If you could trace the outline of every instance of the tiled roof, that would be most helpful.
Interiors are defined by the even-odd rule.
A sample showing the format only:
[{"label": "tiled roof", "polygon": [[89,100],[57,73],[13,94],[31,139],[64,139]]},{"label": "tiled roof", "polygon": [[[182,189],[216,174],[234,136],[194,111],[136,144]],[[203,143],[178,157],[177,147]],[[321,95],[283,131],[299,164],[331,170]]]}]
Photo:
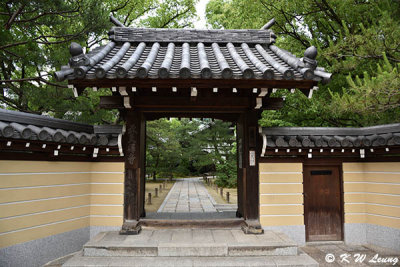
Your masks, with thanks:
[{"label": "tiled roof", "polygon": [[78,79],[147,79],[181,78],[204,79],[254,79],[277,80],[308,80],[328,82],[332,76],[323,69],[317,66],[316,58],[317,52],[315,47],[311,47],[306,50],[303,58],[298,58],[289,52],[275,46],[275,34],[269,29],[253,30],[205,30],[183,29],[154,29],[113,27],[109,33],[110,37],[110,42],[104,46],[98,48],[87,54],[83,54],[83,49],[76,43],[71,44],[70,51],[72,56],[68,66],[64,66],[61,71],[55,72],[55,77],[60,81]]},{"label": "tiled roof", "polygon": [[38,115],[13,111],[0,109],[0,139],[15,140],[33,141],[52,142],[62,144],[64,143],[72,145],[77,144],[91,146],[103,146],[114,147],[118,146],[118,135],[122,132],[122,127],[118,126],[95,126],[67,121],[66,120],[56,119]]},{"label": "tiled roof", "polygon": [[320,127],[286,127],[264,128],[263,127],[262,134],[264,141],[264,147],[269,148],[333,148],[370,148],[379,147],[400,146],[400,123],[394,124],[357,128],[342,128]]}]

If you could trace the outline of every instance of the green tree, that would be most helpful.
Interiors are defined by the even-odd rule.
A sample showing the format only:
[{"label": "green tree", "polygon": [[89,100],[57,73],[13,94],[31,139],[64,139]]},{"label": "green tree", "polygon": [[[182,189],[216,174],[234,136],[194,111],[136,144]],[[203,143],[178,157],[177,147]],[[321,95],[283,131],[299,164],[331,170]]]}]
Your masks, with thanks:
[{"label": "green tree", "polygon": [[[211,0],[207,6],[207,18],[210,25],[215,28],[259,28],[272,18],[276,18],[276,23],[272,28],[278,36],[277,44],[301,57],[304,50],[309,46],[314,45],[319,49],[318,64],[333,73],[333,80],[327,85],[321,85],[319,90],[315,92],[312,99],[308,99],[299,93],[293,95],[286,92],[278,92],[277,95],[285,95],[286,101],[284,108],[279,111],[269,111],[263,113],[262,125],[278,126],[361,126],[400,121],[399,116],[392,116],[398,113],[399,106],[393,105],[389,108],[381,110],[380,116],[373,116],[368,112],[357,114],[348,110],[339,111],[335,101],[340,100],[340,96],[346,95],[356,101],[360,94],[345,94],[353,86],[348,83],[348,76],[355,80],[358,74],[360,80],[364,78],[365,73],[370,77],[379,76],[377,69],[377,64],[384,65],[384,52],[389,62],[393,64],[400,62],[400,2],[387,0],[360,1],[356,0],[311,0],[299,1],[281,0],[271,1],[259,0],[255,1],[237,0]],[[384,88],[387,82],[377,78],[374,85],[375,89]],[[364,94],[363,98],[373,96]],[[395,75],[389,78],[398,79]],[[398,83],[394,81],[391,85]]]},{"label": "green tree", "polygon": [[161,119],[147,122],[146,135],[146,143],[147,147],[146,152],[146,169],[147,173],[152,175],[155,181],[157,178],[157,174],[163,175],[172,176],[176,167],[179,165],[182,154],[176,129],[177,123],[172,123],[166,119]]},{"label": "green tree", "polygon": [[65,83],[56,83],[52,76],[53,71],[61,69],[61,65],[66,64],[70,56],[68,50],[69,44],[74,41],[79,43],[88,50],[92,49],[101,44],[107,39],[107,31],[113,26],[109,21],[109,13],[113,14],[128,26],[165,27],[179,27],[190,26],[195,15],[195,0],[173,0],[169,1],[155,0],[108,0],[104,1],[90,0],[15,0],[1,2],[0,7],[0,106],[16,110],[40,114],[45,113],[55,117],[69,119],[89,123],[110,123],[116,121],[118,112],[114,111],[99,110],[96,104],[99,100],[99,95],[106,92],[93,92],[86,90],[83,95],[75,99]]},{"label": "green tree", "polygon": [[377,68],[376,76],[370,77],[368,73],[364,71],[363,78],[356,76],[354,80],[351,76],[347,76],[349,87],[343,89],[343,94],[336,93],[332,93],[332,100],[330,108],[336,116],[355,116],[361,120],[365,120],[367,125],[377,121],[384,123],[389,123],[400,117],[400,63],[393,66],[384,55],[384,62],[382,66],[378,63]]},{"label": "green tree", "polygon": [[[146,163],[147,173],[153,175],[153,179],[157,174],[164,175],[182,176],[197,175],[207,172],[216,172],[217,166],[230,164],[234,166],[229,173],[236,173],[236,162],[235,137],[230,123],[223,122],[218,120],[213,121],[209,119],[203,121],[198,119],[191,120],[187,119],[178,120],[174,119],[169,120],[165,119],[147,122],[147,154]],[[236,179],[236,176],[230,175],[232,178]],[[225,172],[220,169],[220,173]]]}]

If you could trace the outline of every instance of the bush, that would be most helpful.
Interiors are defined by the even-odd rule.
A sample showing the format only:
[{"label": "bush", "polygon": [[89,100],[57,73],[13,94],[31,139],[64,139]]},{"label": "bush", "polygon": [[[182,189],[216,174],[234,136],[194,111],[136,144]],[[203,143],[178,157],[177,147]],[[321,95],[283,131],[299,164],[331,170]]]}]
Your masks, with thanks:
[{"label": "bush", "polygon": [[220,187],[236,188],[237,186],[237,172],[236,161],[234,160],[226,160],[216,165],[216,179],[215,183]]}]

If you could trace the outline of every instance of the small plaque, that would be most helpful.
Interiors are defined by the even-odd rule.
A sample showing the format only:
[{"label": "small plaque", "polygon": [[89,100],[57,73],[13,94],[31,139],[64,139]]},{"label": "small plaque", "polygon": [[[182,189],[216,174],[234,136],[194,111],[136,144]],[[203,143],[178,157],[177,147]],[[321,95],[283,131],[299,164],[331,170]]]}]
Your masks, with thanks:
[{"label": "small plaque", "polygon": [[255,166],[256,162],[255,150],[254,152],[254,150],[250,150],[249,153],[249,162],[250,166]]}]

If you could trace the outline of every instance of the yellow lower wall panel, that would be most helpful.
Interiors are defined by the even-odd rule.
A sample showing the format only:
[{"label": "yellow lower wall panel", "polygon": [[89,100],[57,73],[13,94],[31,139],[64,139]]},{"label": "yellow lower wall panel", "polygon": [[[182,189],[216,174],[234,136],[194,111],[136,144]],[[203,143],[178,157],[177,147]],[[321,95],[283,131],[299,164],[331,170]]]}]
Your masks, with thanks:
[{"label": "yellow lower wall panel", "polygon": [[302,172],[302,163],[260,163],[259,166],[259,172]]},{"label": "yellow lower wall panel", "polygon": [[78,219],[58,223],[19,231],[5,234],[0,234],[0,248],[9,246],[33,240],[38,239],[57,234],[74,230],[90,226],[89,225],[89,216],[84,218],[76,218]]},{"label": "yellow lower wall panel", "polygon": [[0,218],[1,218],[26,214],[41,212],[52,210],[72,207],[76,206],[89,205],[90,203],[90,195],[82,196],[57,199],[51,199],[38,201],[24,202],[5,205],[0,205]]},{"label": "yellow lower wall panel", "polygon": [[53,174],[40,174],[18,175],[0,175],[0,188],[17,187],[37,186],[46,185],[74,184],[81,183],[90,183],[90,174],[84,173],[78,173],[74,174],[68,173],[55,173],[57,174],[51,173]]},{"label": "yellow lower wall panel", "polygon": [[296,215],[294,216],[260,216],[260,222],[262,226],[276,226],[295,225],[304,225],[304,220],[303,215]]},{"label": "yellow lower wall panel", "polygon": [[297,195],[260,195],[260,204],[303,204],[303,195],[301,194]]},{"label": "yellow lower wall panel", "polygon": [[275,206],[260,206],[260,215],[288,215],[295,214],[302,215],[304,212],[303,205],[285,205],[277,206],[273,205]]},{"label": "yellow lower wall panel", "polygon": [[91,171],[94,172],[119,172],[123,173],[124,171],[124,163],[122,162],[99,162],[95,163],[92,163],[91,166]]},{"label": "yellow lower wall panel", "polygon": [[260,182],[263,183],[287,183],[289,182],[302,183],[303,180],[302,175],[303,174],[290,174],[278,173],[275,173],[271,174],[260,174]]},{"label": "yellow lower wall panel", "polygon": [[57,186],[34,188],[12,189],[6,189],[0,191],[0,203],[9,202],[30,200],[46,198],[56,197],[77,195],[86,194],[90,192],[90,184],[82,184],[80,185]]},{"label": "yellow lower wall panel", "polygon": [[375,162],[373,163],[343,163],[343,171],[346,172],[400,172],[400,166],[399,162]]},{"label": "yellow lower wall panel", "polygon": [[378,225],[395,228],[400,229],[400,219],[398,218],[394,218],[382,216],[374,214],[369,214],[365,213],[363,214],[345,214],[345,223],[365,223]]},{"label": "yellow lower wall panel", "polygon": [[121,205],[119,206],[91,206],[90,210],[90,214],[93,215],[117,215],[122,216],[123,214],[123,206]]},{"label": "yellow lower wall panel", "polygon": [[376,193],[395,194],[399,194],[400,196],[400,183],[399,185],[387,184],[382,184],[362,183],[344,183],[344,191],[345,193],[350,192],[371,192]]},{"label": "yellow lower wall panel", "polygon": [[345,192],[344,199],[345,203],[373,203],[391,205],[399,205],[400,203],[400,195],[390,195],[370,194],[365,194],[361,193],[353,194],[346,194]]},{"label": "yellow lower wall panel", "polygon": [[91,176],[91,182],[94,183],[123,183],[124,181],[124,174],[122,173],[92,173]]},{"label": "yellow lower wall panel", "polygon": [[120,184],[92,184],[91,187],[91,193],[104,194],[104,193],[113,194],[122,194],[124,191],[124,187],[122,183]]},{"label": "yellow lower wall panel", "polygon": [[40,161],[14,161],[2,160],[0,163],[0,173],[32,173],[55,172],[91,172],[93,163],[89,162],[72,162]]},{"label": "yellow lower wall panel", "polygon": [[[39,238],[89,226],[91,221],[96,226],[122,226],[124,163],[116,163],[64,162],[14,161],[0,161],[0,205],[0,247],[9,246]],[[94,217],[90,218],[91,210]],[[119,206],[108,206],[113,204]]]},{"label": "yellow lower wall panel", "polygon": [[375,214],[387,216],[396,217],[400,219],[400,206],[396,207],[392,207],[379,205],[369,204],[350,204],[346,203],[345,206],[345,212],[348,213],[353,213],[365,212],[371,214]]},{"label": "yellow lower wall panel", "polygon": [[5,232],[27,228],[55,222],[62,221],[79,217],[87,216],[90,211],[90,206],[80,207],[63,210],[38,214],[23,216],[19,217],[15,217],[4,219],[0,219],[0,232]]},{"label": "yellow lower wall panel", "polygon": [[90,200],[91,204],[120,204],[122,205],[124,201],[123,198],[123,194],[119,194],[121,195],[92,195],[90,196]]},{"label": "yellow lower wall panel", "polygon": [[362,203],[357,203],[353,204],[345,203],[344,207],[345,213],[365,213],[367,209],[366,205]]},{"label": "yellow lower wall panel", "polygon": [[103,217],[91,216],[90,219],[90,225],[93,226],[122,226],[123,222],[123,217]]},{"label": "yellow lower wall panel", "polygon": [[367,223],[372,224],[380,225],[395,228],[400,229],[400,218],[392,218],[376,215],[371,214],[367,214],[366,216],[367,220]]},{"label": "yellow lower wall panel", "polygon": [[344,177],[343,178],[344,182],[368,182],[387,183],[399,183],[400,185],[400,172],[399,174],[387,173],[344,173]]},{"label": "yellow lower wall panel", "polygon": [[345,223],[366,223],[366,215],[365,213],[362,213],[358,214],[345,214]]},{"label": "yellow lower wall panel", "polygon": [[266,193],[303,193],[303,185],[301,184],[260,184],[260,192],[261,194]]}]

